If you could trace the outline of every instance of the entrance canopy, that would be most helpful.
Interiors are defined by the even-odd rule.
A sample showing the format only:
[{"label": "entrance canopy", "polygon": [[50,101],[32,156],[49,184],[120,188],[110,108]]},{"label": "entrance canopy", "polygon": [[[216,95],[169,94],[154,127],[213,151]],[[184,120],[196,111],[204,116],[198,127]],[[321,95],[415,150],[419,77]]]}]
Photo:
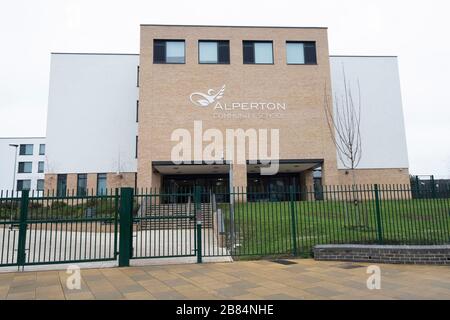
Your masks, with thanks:
[{"label": "entrance canopy", "polygon": [[153,168],[163,175],[192,175],[215,174],[227,174],[229,171],[229,164],[205,164],[207,163],[199,164],[183,164],[177,165],[170,161],[158,161],[153,163]]},{"label": "entrance canopy", "polygon": [[[294,173],[300,173],[307,170],[319,168],[323,163],[323,159],[319,159],[305,160],[299,159],[301,160],[279,160],[279,165],[278,172],[279,174]],[[267,167],[267,165],[263,165],[259,160],[257,164],[251,164],[250,161],[247,161],[247,172],[253,174],[260,174],[263,167]]]},{"label": "entrance canopy", "polygon": [[[175,164],[170,161],[155,161],[152,168],[162,175],[203,175],[207,174],[220,175],[229,173],[230,164],[208,164],[204,163],[200,164]],[[279,160],[279,166],[278,173],[284,174],[289,173],[299,173],[322,166],[323,162],[323,159],[299,159],[295,160]],[[247,161],[247,173],[252,174],[260,174],[263,167],[267,167],[267,165],[263,164],[259,160],[256,164],[253,162]]]}]

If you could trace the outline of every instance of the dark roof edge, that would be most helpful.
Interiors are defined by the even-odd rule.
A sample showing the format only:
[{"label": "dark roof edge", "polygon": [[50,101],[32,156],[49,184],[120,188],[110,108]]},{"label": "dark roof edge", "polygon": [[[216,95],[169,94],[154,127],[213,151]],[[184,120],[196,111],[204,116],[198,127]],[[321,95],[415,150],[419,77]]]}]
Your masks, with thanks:
[{"label": "dark roof edge", "polygon": [[185,25],[179,24],[181,25],[171,24],[140,24],[140,26],[149,26],[170,27],[210,27],[231,28],[276,28],[297,29],[328,29],[328,27],[305,27],[283,26],[250,26],[234,25]]}]

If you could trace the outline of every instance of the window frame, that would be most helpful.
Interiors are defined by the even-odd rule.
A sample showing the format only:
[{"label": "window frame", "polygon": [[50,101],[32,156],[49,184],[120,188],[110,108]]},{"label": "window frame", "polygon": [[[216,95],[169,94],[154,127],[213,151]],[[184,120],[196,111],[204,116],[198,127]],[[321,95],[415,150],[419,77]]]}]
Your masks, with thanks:
[{"label": "window frame", "polygon": [[[87,185],[88,175],[85,173],[80,173],[82,174],[77,174],[77,183],[76,188],[77,196],[83,196],[87,195],[87,189],[88,191]],[[85,184],[83,192],[81,192],[80,181],[80,180],[84,180],[85,182]]]},{"label": "window frame", "polygon": [[[34,145],[32,144],[20,144],[19,147],[19,155],[22,156],[32,156],[34,152]],[[31,146],[31,152],[30,154],[26,153],[26,149],[27,150],[26,146]],[[22,151],[22,146],[25,146],[25,151],[23,154]]]},{"label": "window frame", "polygon": [[[44,173],[45,171],[45,162],[43,161],[38,161],[38,168],[37,173]],[[42,171],[39,169],[41,169],[40,166],[42,163]]]},{"label": "window frame", "polygon": [[[20,161],[19,163],[18,161],[18,166],[17,173],[22,174],[27,174],[32,173],[33,169],[33,162],[31,161]],[[25,164],[30,164],[30,169],[29,171],[25,171]],[[22,166],[22,172],[21,169],[21,164]]]},{"label": "window frame", "polygon": [[[31,189],[31,179],[18,179],[16,183],[16,191],[26,191],[26,190],[30,191]],[[29,188],[25,188],[24,190],[23,185],[24,182],[28,182],[29,184]],[[21,185],[20,189],[19,187],[19,182]]]},{"label": "window frame", "polygon": [[[56,191],[56,195],[59,197],[65,197],[67,194],[67,174],[57,174],[57,180]],[[64,190],[61,189],[60,182],[62,179],[63,177],[64,179],[64,183],[65,187]]]},{"label": "window frame", "polygon": [[139,121],[139,100],[136,100],[136,123],[140,122]]},{"label": "window frame", "polygon": [[[46,151],[45,148],[46,150],[46,144],[39,144],[39,155],[45,155]],[[43,153],[42,151],[41,153],[42,149],[44,149]]]},{"label": "window frame", "polygon": [[[287,40],[285,44],[286,60],[286,64],[289,65],[311,65],[313,66],[318,65],[317,58],[317,42],[315,41],[295,40]],[[302,43],[303,45],[305,63],[289,63],[287,59],[287,44],[290,43]],[[305,45],[307,44],[314,44],[315,52],[315,62],[313,63],[309,63],[305,61],[307,61],[305,51]]]},{"label": "window frame", "polygon": [[[106,195],[107,191],[107,173],[99,173],[97,174],[96,189],[96,194],[99,195]],[[105,183],[105,185],[104,192],[100,192],[99,187],[100,176],[102,176],[102,180],[104,179]],[[104,178],[103,177],[104,175]]]},{"label": "window frame", "polygon": [[[210,39],[204,40],[206,39],[200,39],[202,40],[198,40],[197,48],[198,52],[198,64],[207,65],[227,65],[231,64],[230,44],[230,40],[222,40]],[[216,43],[217,45],[217,62],[201,62],[200,59],[200,44],[203,43]],[[219,44],[220,42],[227,43],[228,45],[228,61],[224,62],[219,62],[220,53],[219,50]]]},{"label": "window frame", "polygon": [[[275,64],[275,60],[274,47],[273,40],[243,40],[242,42],[243,62],[244,65],[273,65]],[[256,63],[255,60],[255,52],[256,54],[255,47],[255,43],[269,43],[271,44],[272,54],[272,62],[270,63]],[[246,43],[252,43],[253,55],[253,63],[245,62],[244,44]]]},{"label": "window frame", "polygon": [[[153,64],[166,64],[181,65],[186,64],[187,57],[186,44],[186,40],[184,39],[153,39],[153,54],[152,52],[153,58]],[[167,62],[167,42],[183,42],[184,48],[184,58],[183,62]],[[164,62],[155,60],[155,44],[158,42],[164,42],[164,57],[165,61]]]},{"label": "window frame", "polygon": [[[36,190],[39,191],[44,191],[45,189],[45,179],[37,179],[36,186]],[[39,183],[42,182],[42,189],[39,188]]]}]

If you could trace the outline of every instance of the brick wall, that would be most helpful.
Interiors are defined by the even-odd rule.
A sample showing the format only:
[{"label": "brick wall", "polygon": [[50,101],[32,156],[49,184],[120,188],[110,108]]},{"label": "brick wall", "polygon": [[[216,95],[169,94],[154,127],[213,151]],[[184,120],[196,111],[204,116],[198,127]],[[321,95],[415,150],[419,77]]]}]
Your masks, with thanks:
[{"label": "brick wall", "polygon": [[393,264],[427,264],[450,265],[450,245],[436,246],[411,246],[355,245],[318,245],[314,247],[314,259],[321,261],[340,261],[363,262],[371,262]]}]

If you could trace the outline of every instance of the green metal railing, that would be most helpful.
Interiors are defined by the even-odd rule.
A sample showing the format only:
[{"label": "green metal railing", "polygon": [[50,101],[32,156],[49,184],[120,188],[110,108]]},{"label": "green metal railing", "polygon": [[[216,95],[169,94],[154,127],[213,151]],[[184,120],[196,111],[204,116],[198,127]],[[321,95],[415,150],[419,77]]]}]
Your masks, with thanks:
[{"label": "green metal railing", "polygon": [[98,197],[92,192],[82,196],[77,196],[75,192],[67,192],[65,196],[61,197],[49,192],[44,195],[37,195],[28,191],[16,192],[0,192],[0,266],[51,264],[96,261],[115,260],[117,256],[118,216],[118,205],[119,195],[117,190]]},{"label": "green metal railing", "polygon": [[275,256],[311,256],[313,247],[318,244],[384,244],[407,245],[434,245],[450,243],[450,198],[436,198],[432,190],[422,190],[420,199],[412,198],[413,191],[409,185],[359,185],[355,186],[331,186],[300,189],[293,187],[274,187],[270,190],[235,188],[231,193],[226,190],[196,188],[165,192],[157,189],[137,190],[130,188],[111,190],[103,195],[97,195],[92,192],[79,196],[74,192],[67,192],[62,197],[50,192],[40,196],[26,191],[21,193],[0,192],[0,266],[20,266],[42,264],[118,260],[120,266],[128,266],[131,259],[174,257],[196,257],[199,263],[203,257],[230,257],[244,259]]},{"label": "green metal railing", "polygon": [[[434,198],[430,189],[428,198],[412,199],[410,185],[360,185],[358,186],[325,186],[319,191],[313,188],[298,189],[284,188],[273,190],[246,190],[242,188],[235,188],[231,195],[230,203],[217,204],[217,210],[211,213],[214,219],[221,219],[213,224],[223,224],[221,232],[213,228],[203,230],[204,256],[230,255],[236,257],[268,256],[279,255],[311,256],[314,245],[321,244],[382,244],[405,245],[434,245],[450,243],[450,199]],[[226,250],[217,250],[225,246]]]}]

